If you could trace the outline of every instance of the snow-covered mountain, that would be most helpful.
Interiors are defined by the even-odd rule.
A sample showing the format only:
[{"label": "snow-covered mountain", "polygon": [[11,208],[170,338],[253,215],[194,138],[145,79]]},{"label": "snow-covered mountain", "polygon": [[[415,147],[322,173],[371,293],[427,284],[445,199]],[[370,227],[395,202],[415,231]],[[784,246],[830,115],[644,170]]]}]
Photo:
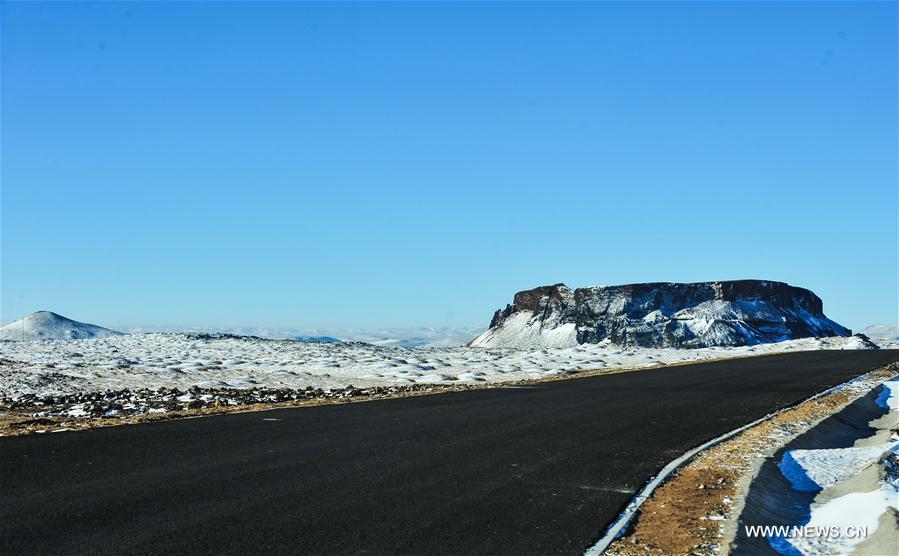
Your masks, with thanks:
[{"label": "snow-covered mountain", "polygon": [[824,316],[821,299],[811,291],[779,282],[754,280],[694,283],[651,283],[614,286],[597,286],[573,289],[561,284],[540,287],[516,293],[513,303],[495,313],[488,330],[470,342],[473,347],[514,347],[518,348],[569,347],[579,344],[609,341],[615,344],[628,346],[689,348],[752,345],[806,337],[850,336],[851,331]]},{"label": "snow-covered mountain", "polygon": [[899,324],[880,324],[866,327],[861,332],[861,333],[873,338],[899,339]]},{"label": "snow-covered mountain", "polygon": [[0,340],[57,340],[101,338],[117,335],[122,333],[92,324],[75,321],[49,311],[39,311],[0,328]]}]

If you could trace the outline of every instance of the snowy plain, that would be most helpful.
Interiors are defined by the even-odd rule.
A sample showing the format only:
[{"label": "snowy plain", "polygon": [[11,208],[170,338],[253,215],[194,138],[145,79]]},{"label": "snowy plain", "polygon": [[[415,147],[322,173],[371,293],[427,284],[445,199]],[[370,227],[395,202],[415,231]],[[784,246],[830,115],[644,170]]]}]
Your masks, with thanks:
[{"label": "snowy plain", "polygon": [[25,394],[56,395],[76,392],[163,387],[185,389],[195,386],[203,388],[332,388],[422,384],[497,383],[552,377],[578,371],[646,367],[719,358],[826,349],[864,349],[864,341],[856,337],[810,338],[753,346],[694,349],[656,349],[623,347],[610,344],[587,344],[561,348],[533,349],[452,347],[414,348],[357,343],[317,343],[215,334],[171,333],[145,333],[82,340],[0,341],[0,359],[11,361],[0,374],[0,395],[12,398]]}]

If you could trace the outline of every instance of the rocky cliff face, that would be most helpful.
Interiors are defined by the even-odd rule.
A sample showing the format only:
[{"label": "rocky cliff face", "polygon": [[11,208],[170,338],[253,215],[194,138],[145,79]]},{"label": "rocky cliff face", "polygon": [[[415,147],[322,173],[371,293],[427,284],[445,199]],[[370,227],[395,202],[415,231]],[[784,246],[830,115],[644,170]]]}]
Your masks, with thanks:
[{"label": "rocky cliff face", "polygon": [[598,286],[572,289],[562,284],[541,287],[516,293],[513,304],[496,312],[488,330],[470,342],[471,347],[566,347],[584,343],[597,343],[608,340],[616,344],[628,346],[688,348],[749,345],[806,337],[849,336],[852,332],[824,316],[822,300],[811,291],[779,282],[755,280],[693,283],[651,283],[614,286]]}]

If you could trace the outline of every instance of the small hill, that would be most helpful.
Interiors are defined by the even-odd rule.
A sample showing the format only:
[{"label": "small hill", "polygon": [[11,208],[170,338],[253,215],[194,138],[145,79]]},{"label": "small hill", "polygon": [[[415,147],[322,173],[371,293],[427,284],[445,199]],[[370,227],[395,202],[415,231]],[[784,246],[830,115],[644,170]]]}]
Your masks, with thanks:
[{"label": "small hill", "polygon": [[120,334],[122,333],[92,324],[78,322],[49,311],[39,311],[0,328],[0,340],[28,341],[33,340],[63,340],[97,338],[102,338]]}]

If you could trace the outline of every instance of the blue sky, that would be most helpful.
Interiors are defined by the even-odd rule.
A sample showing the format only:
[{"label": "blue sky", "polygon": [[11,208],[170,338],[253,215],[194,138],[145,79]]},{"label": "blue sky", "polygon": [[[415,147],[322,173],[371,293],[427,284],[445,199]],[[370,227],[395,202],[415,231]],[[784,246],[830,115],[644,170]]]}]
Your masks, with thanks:
[{"label": "blue sky", "polygon": [[827,315],[852,328],[897,320],[897,16],[895,3],[707,3],[452,4],[146,3],[2,3],[2,50],[2,322],[42,309],[101,324],[316,326],[486,325],[494,311],[521,289],[562,281],[571,286],[636,282],[756,278],[780,280],[812,289],[823,298]]}]

